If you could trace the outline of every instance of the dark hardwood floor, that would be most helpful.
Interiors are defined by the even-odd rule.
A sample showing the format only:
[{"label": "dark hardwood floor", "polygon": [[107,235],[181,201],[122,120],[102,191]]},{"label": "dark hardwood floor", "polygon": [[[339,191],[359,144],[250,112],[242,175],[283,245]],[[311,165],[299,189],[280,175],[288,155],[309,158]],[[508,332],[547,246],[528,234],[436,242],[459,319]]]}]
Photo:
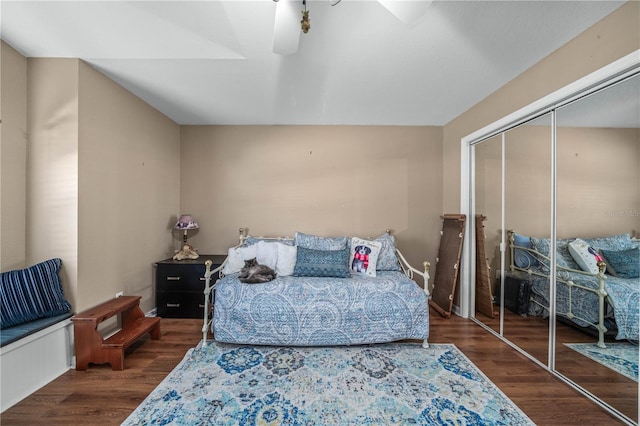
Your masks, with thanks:
[{"label": "dark hardwood floor", "polygon": [[[8,425],[119,425],[181,360],[188,349],[195,346],[201,338],[201,320],[163,319],[161,323],[162,335],[158,342],[144,337],[127,351],[124,371],[112,371],[109,365],[91,365],[87,371],[71,370],[0,415],[0,424]],[[492,335],[472,321],[455,316],[446,320],[432,311],[429,342],[434,343],[454,343],[473,362],[538,425],[609,425],[621,423],[598,406]],[[523,330],[524,335],[530,335],[531,331]],[[631,396],[619,395],[623,399]]]},{"label": "dark hardwood floor", "polygon": [[[571,380],[616,408],[631,419],[638,420],[638,383],[586,357],[579,354],[565,345],[565,343],[597,343],[597,333],[589,334],[575,327],[559,321],[556,324],[556,340],[555,363],[556,369]],[[532,355],[544,364],[548,364],[548,344],[543,343],[548,339],[549,329],[549,321],[539,317],[523,317],[505,310],[505,320],[504,333],[507,338]],[[481,315],[477,315],[480,320],[495,330],[499,330],[499,316],[491,320]],[[607,344],[616,342],[614,331],[604,339]]]}]

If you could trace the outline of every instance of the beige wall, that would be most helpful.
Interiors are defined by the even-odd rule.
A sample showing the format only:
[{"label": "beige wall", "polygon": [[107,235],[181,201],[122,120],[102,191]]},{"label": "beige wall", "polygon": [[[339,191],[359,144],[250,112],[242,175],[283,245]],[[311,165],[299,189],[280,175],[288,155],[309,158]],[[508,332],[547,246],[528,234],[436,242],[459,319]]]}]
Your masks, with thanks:
[{"label": "beige wall", "polygon": [[118,293],[143,295],[142,308],[148,310],[155,307],[153,262],[163,259],[172,245],[169,222],[179,207],[180,147],[179,126],[80,60],[74,59],[28,59],[28,104],[29,132],[26,242],[29,264],[52,257],[62,257],[65,293],[77,312],[114,297]]},{"label": "beige wall", "polygon": [[77,307],[89,307],[114,296],[118,291],[142,296],[142,307],[146,312],[155,306],[154,263],[165,258],[172,247],[171,235],[168,231],[172,217],[179,210],[180,170],[180,130],[177,124],[85,63],[79,62],[78,239],[78,292]]},{"label": "beige wall", "polygon": [[558,193],[557,220],[558,237],[565,238],[578,236],[595,237],[625,233],[635,234],[640,226],[640,197],[638,153],[640,149],[640,129],[586,128],[558,128],[557,133],[557,189]]},{"label": "beige wall", "polygon": [[0,151],[0,270],[9,270],[21,268],[25,265],[26,257],[25,231],[26,215],[26,159],[27,133],[26,122],[27,106],[26,101],[27,79],[27,62],[25,58],[8,45],[2,41],[0,45]]},{"label": "beige wall", "polygon": [[443,210],[447,212],[457,212],[460,208],[460,139],[507,115],[640,48],[640,2],[630,1],[565,45],[560,48],[463,114],[453,120],[444,127],[444,173],[443,177],[444,197]]},{"label": "beige wall", "polygon": [[[640,147],[640,129],[588,128],[569,127],[557,129],[557,233],[559,238],[581,237],[586,238],[637,232],[639,224],[640,193],[638,159]],[[550,238],[551,180],[551,132],[549,127],[539,126],[521,126],[506,133],[505,138],[506,167],[505,172],[505,229],[512,229],[521,234],[545,238]],[[501,214],[501,137],[497,136],[476,146],[476,201],[477,211],[486,216],[485,226],[487,255],[493,270],[498,271],[500,262],[498,248],[502,231]]]},{"label": "beige wall", "polygon": [[329,236],[344,235],[377,236],[387,228],[393,229],[400,248],[410,261],[420,265],[424,259],[434,263],[439,242],[442,189],[440,183],[442,172],[441,127],[311,126],[182,126],[182,167],[181,210],[195,215],[201,228],[190,240],[201,253],[226,253],[228,247],[237,244],[238,227],[248,227],[253,235],[292,235],[297,231]]},{"label": "beige wall", "polygon": [[76,299],[78,288],[77,276],[78,264],[77,226],[78,170],[77,166],[78,140],[78,59],[28,59],[28,104],[27,211],[26,244],[28,265],[58,256],[63,262],[62,276],[65,294],[76,309]]}]

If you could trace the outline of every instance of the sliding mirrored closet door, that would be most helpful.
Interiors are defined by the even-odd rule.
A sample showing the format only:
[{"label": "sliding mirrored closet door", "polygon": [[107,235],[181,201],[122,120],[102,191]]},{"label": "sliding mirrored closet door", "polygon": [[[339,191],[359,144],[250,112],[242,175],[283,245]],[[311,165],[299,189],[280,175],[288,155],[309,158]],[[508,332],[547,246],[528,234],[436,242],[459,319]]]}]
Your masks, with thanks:
[{"label": "sliding mirrored closet door", "polygon": [[[618,250],[620,244],[626,244],[626,239],[617,239],[615,235],[627,233],[635,236],[639,228],[640,166],[640,76],[636,75],[558,109],[556,113],[557,193],[556,221],[558,246],[577,237],[606,254]],[[638,298],[628,298],[629,290],[640,289],[640,278],[616,278],[611,271],[605,271],[603,283],[605,292],[610,293],[608,300],[615,303],[615,313],[609,302],[603,312],[603,324],[607,329],[603,348],[597,347],[598,335],[593,330],[599,323],[599,300],[596,294],[575,289],[574,300],[585,299],[584,304],[574,303],[573,315],[584,320],[567,321],[560,313],[568,303],[566,285],[556,292],[556,302],[559,315],[556,324],[555,366],[556,370],[586,390],[636,421],[638,412],[638,390],[637,377],[638,345],[627,340],[638,336],[638,325],[624,319],[633,317],[638,308]],[[611,241],[598,241],[604,237],[613,237]],[[635,361],[636,369],[634,374],[630,361]],[[597,289],[598,279],[591,279]],[[572,277],[578,284],[580,277]],[[574,248],[571,259],[577,255]]]},{"label": "sliding mirrored closet door", "polygon": [[[613,268],[602,274],[598,268],[589,276],[579,249],[585,241],[583,257],[597,264],[603,254],[620,256],[640,245],[635,238],[640,227],[640,68],[638,55],[630,56],[547,98],[463,139],[469,171],[469,186],[463,189],[463,200],[468,197],[468,215],[484,215],[484,252],[490,265],[494,310],[477,309],[477,288],[473,285],[470,294],[473,319],[630,425],[638,423],[638,293],[640,278],[627,280],[628,292],[608,286],[615,281]],[[476,283],[476,252],[471,250],[463,266],[471,283]],[[599,358],[579,349],[583,343],[600,352]],[[471,224],[467,240],[475,246],[475,227]],[[614,359],[607,367],[602,359]],[[598,329],[608,330],[600,337]],[[631,372],[635,361],[635,378]],[[582,289],[583,285],[596,291]]]}]

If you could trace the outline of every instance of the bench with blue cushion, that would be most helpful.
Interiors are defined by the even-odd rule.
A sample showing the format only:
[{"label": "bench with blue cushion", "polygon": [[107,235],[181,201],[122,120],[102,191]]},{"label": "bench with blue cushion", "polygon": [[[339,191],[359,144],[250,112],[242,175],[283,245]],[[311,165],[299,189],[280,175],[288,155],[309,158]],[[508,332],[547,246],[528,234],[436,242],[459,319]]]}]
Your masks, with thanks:
[{"label": "bench with blue cushion", "polygon": [[61,259],[54,258],[23,269],[4,272],[0,273],[0,348],[66,319],[72,316],[71,306],[64,296],[59,272],[62,265]]},{"label": "bench with blue cushion", "polygon": [[71,312],[64,314],[43,318],[25,323],[17,325],[16,326],[4,329],[0,333],[0,348],[37,332],[73,316]]}]

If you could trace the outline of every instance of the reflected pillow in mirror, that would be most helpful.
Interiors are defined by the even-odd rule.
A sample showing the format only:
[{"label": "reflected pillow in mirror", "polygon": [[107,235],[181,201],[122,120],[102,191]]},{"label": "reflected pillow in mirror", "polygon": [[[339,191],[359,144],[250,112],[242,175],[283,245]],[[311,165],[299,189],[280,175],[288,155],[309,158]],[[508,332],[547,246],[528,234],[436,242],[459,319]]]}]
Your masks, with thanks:
[{"label": "reflected pillow in mirror", "polygon": [[598,260],[594,254],[595,252],[593,248],[587,243],[584,240],[577,238],[568,245],[569,252],[575,261],[583,271],[594,274],[598,274],[599,270],[597,263]]},{"label": "reflected pillow in mirror", "polygon": [[[514,251],[514,262],[518,267],[523,268],[528,268],[537,266],[538,262],[532,254],[528,251],[516,248]],[[517,246],[527,248],[531,248],[531,241],[529,237],[514,233],[514,244]]]},{"label": "reflected pillow in mirror", "polygon": [[[574,239],[558,239],[556,242],[556,262],[557,266],[568,269],[572,269],[576,270],[580,269],[578,265],[574,260],[569,252],[568,247],[569,243]],[[550,257],[550,240],[546,239],[531,237],[531,246],[532,248],[545,256]],[[548,266],[546,268],[548,271]]]},{"label": "reflected pillow in mirror", "polygon": [[627,250],[633,248],[632,240],[629,234],[621,234],[615,235],[595,238],[582,238],[586,243],[592,247],[597,250],[605,250],[616,251]]},{"label": "reflected pillow in mirror", "polygon": [[611,275],[622,278],[640,278],[640,248],[637,247],[632,249],[618,251],[604,250],[600,251],[606,262],[608,271]]}]

